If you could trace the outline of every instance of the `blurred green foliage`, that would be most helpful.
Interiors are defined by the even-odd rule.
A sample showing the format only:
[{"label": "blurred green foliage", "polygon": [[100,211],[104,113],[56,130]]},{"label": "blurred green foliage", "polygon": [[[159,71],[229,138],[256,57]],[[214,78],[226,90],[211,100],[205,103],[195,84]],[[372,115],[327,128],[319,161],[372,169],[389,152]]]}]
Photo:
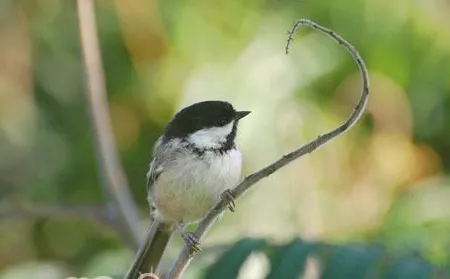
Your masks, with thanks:
[{"label": "blurred green foliage", "polygon": [[[290,279],[303,278],[342,279],[350,278],[357,279],[387,278],[391,279],[416,279],[447,278],[443,269],[433,267],[419,255],[412,253],[394,256],[387,254],[380,245],[363,245],[359,244],[331,245],[320,243],[312,243],[304,242],[298,239],[282,246],[269,245],[262,239],[244,238],[236,243],[205,271],[204,279],[237,278],[240,271],[243,278],[245,273],[249,273],[253,265],[262,265],[268,270],[267,279],[276,278]],[[267,261],[266,257],[270,259],[268,264]],[[264,276],[263,271],[260,278]],[[260,256],[256,256],[258,251]]]},{"label": "blurred green foliage", "polygon": [[[256,189],[238,202],[237,213],[220,220],[205,243],[207,247],[230,242],[247,235],[268,237],[277,242],[302,236],[336,243],[357,241],[382,243],[394,251],[419,250],[435,265],[450,266],[450,205],[450,52],[450,6],[446,0],[408,1],[367,0],[299,1],[190,1],[98,0],[95,6],[114,133],[134,198],[141,209],[143,228],[148,222],[144,183],[152,146],[173,113],[186,104],[205,99],[227,99],[238,107],[252,109],[252,118],[241,126],[238,142],[245,155],[245,174],[250,173],[337,124],[352,110],[359,88],[356,67],[346,53],[328,39],[310,30],[302,30],[295,41],[290,56],[284,56],[286,32],[297,18],[307,17],[339,33],[356,47],[368,66],[371,78],[371,92],[367,114],[351,132],[257,185]],[[96,206],[106,204],[99,180],[84,97],[84,80],[75,5],[73,1],[46,0],[42,1],[2,0],[0,7],[0,278],[55,278],[108,275],[117,277],[125,271],[133,254],[119,237],[113,224],[103,218]],[[206,253],[192,265],[186,277],[197,278],[216,255]],[[93,206],[92,213],[66,216],[64,208]],[[176,256],[181,242],[176,238],[167,251],[166,265]],[[302,255],[302,245],[292,251],[286,248],[283,253]],[[41,211],[50,204],[62,210]]]}]

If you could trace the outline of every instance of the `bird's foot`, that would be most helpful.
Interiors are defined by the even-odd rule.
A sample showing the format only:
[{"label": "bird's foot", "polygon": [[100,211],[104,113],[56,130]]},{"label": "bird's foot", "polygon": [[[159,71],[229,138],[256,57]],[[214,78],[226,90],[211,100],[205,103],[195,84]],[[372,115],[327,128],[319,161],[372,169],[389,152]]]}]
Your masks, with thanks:
[{"label": "bird's foot", "polygon": [[197,253],[201,251],[200,242],[192,232],[185,232],[182,236],[184,240],[187,245],[191,250],[193,253]]},{"label": "bird's foot", "polygon": [[221,195],[221,198],[225,200],[227,202],[228,208],[231,212],[235,212],[235,196],[231,190],[230,189],[226,189]]},{"label": "bird's foot", "polygon": [[178,224],[177,222],[177,228],[186,244],[190,249],[192,253],[197,253],[201,251],[200,242],[194,234],[194,233],[186,231],[183,223],[179,222]]}]

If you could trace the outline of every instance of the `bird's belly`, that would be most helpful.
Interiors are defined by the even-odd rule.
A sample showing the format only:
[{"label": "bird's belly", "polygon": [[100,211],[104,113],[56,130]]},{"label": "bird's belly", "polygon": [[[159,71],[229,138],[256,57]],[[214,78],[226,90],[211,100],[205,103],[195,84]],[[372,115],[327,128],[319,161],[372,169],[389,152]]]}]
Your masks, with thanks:
[{"label": "bird's belly", "polygon": [[204,154],[204,156],[211,156],[205,160],[180,160],[177,165],[163,171],[153,189],[152,198],[155,206],[159,213],[164,219],[172,221],[194,222],[200,219],[215,203],[220,195],[224,190],[232,188],[236,186],[240,179],[241,173],[241,154],[236,150],[230,150],[227,154],[223,155],[209,154]]}]

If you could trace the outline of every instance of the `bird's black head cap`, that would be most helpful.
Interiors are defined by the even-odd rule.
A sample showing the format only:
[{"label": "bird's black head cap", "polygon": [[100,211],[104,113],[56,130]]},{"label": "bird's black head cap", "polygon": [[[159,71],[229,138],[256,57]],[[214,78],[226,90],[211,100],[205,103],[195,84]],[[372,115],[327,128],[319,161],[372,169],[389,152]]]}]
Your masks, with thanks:
[{"label": "bird's black head cap", "polygon": [[[205,101],[203,102],[199,102],[182,109],[175,115],[167,126],[164,139],[166,141],[172,138],[183,138],[194,132],[205,128],[220,127],[224,126],[235,120],[242,118],[244,113],[248,114],[250,112],[237,112],[230,103],[223,101]],[[234,141],[237,120],[235,122],[231,136]]]}]

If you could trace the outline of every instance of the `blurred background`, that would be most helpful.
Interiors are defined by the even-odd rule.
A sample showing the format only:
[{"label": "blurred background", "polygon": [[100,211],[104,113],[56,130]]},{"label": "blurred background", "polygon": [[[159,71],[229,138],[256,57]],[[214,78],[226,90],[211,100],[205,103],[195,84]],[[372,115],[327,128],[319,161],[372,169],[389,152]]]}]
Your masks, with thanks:
[{"label": "blurred background", "polygon": [[[237,203],[236,214],[226,213],[204,241],[205,253],[191,265],[186,278],[197,278],[209,261],[209,253],[244,236],[263,237],[275,242],[286,242],[297,236],[310,240],[344,243],[352,241],[381,243],[393,251],[418,250],[437,266],[450,265],[450,20],[450,2],[446,0],[419,0],[245,1],[197,1],[97,0],[96,5],[97,23],[106,78],[111,119],[118,148],[134,200],[138,206],[142,233],[148,224],[145,179],[152,146],[170,118],[180,107],[205,99],[229,100],[236,108],[252,110],[252,114],[241,123],[237,142],[244,154],[244,174],[249,174],[342,122],[353,109],[360,92],[360,80],[357,68],[348,53],[330,39],[305,27],[298,32],[289,56],[285,55],[286,33],[296,19],[306,17],[334,30],[353,44],[364,58],[370,73],[371,87],[367,112],[353,129],[311,154],[304,157],[259,183]],[[75,1],[53,1],[1,0],[0,10],[0,279],[47,278],[118,276],[128,268],[134,254],[133,248],[119,232],[120,227],[111,215],[99,177],[84,94],[85,86]],[[178,235],[167,250],[164,263],[169,264],[182,246]],[[259,278],[251,272],[241,278]]]}]

